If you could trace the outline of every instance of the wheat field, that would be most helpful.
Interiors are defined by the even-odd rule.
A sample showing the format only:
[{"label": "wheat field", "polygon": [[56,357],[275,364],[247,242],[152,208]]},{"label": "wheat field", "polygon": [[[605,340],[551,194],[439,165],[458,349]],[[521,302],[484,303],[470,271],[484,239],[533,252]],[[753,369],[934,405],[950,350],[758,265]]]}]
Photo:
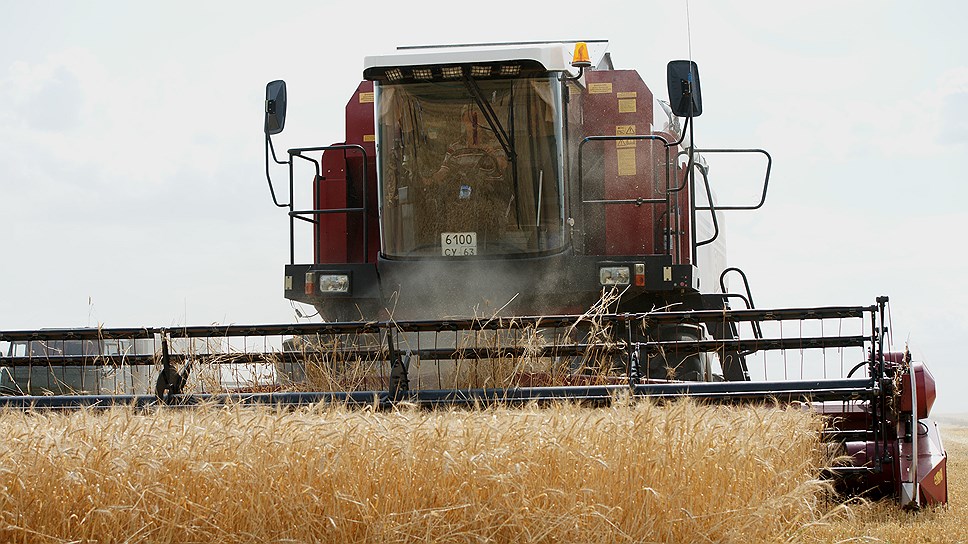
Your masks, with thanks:
[{"label": "wheat field", "polygon": [[0,513],[0,542],[722,542],[785,541],[820,519],[830,508],[828,486],[815,478],[828,455],[817,440],[818,418],[804,411],[714,407],[681,402],[663,406],[640,402],[596,410],[571,405],[458,411],[400,409],[390,412],[317,407],[290,411],[247,407],[164,410],[148,414],[122,409],[66,413],[0,413]]},{"label": "wheat field", "polygon": [[753,542],[954,542],[967,540],[963,452],[968,448],[968,428],[944,429],[951,453],[952,506],[913,513],[900,511],[894,502],[851,501],[842,506],[817,474],[831,460],[817,433],[823,423],[816,415],[797,409],[715,407],[684,401],[661,406],[645,402],[602,408],[563,406],[436,411],[403,408],[388,412],[325,407],[284,410],[262,407],[207,407],[191,410],[162,409],[148,414],[128,409],[66,413],[0,412],[0,542]]}]

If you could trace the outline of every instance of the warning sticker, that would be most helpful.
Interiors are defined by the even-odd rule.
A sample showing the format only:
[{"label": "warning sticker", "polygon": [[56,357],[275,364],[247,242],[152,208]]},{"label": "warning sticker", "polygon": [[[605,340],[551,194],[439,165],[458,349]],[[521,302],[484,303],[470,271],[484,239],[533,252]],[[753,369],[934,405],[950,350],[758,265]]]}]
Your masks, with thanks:
[{"label": "warning sticker", "polygon": [[363,136],[363,141],[366,142],[375,142],[375,135],[373,134],[366,134],[364,135]]},{"label": "warning sticker", "polygon": [[637,92],[620,92],[616,93],[616,98],[621,99],[636,98],[637,96]]},{"label": "warning sticker", "polygon": [[619,113],[632,113],[636,112],[636,98],[631,98],[629,99],[618,99],[618,109]]},{"label": "warning sticker", "polygon": [[[618,125],[616,128],[616,136],[631,135],[636,135],[636,125]],[[616,146],[621,149],[624,148],[636,148],[636,140],[616,140]]]},{"label": "warning sticker", "polygon": [[590,83],[588,86],[588,94],[612,94],[612,82],[607,82],[605,83]]},{"label": "warning sticker", "polygon": [[363,104],[364,103],[374,103],[374,92],[364,92],[359,94],[359,103]]},{"label": "warning sticker", "polygon": [[636,157],[634,148],[619,148],[617,151],[618,176],[634,176],[636,173]]}]

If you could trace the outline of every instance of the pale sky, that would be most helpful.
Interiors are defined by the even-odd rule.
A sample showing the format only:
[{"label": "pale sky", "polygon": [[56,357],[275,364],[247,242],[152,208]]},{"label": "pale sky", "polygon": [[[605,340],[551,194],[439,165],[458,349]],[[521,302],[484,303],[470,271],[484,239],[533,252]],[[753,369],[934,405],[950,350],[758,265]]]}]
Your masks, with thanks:
[{"label": "pale sky", "polygon": [[[277,149],[329,144],[343,139],[343,108],[361,78],[363,56],[388,52],[397,45],[568,39],[608,39],[616,68],[637,69],[659,98],[665,98],[665,63],[690,56],[699,64],[705,112],[695,123],[699,147],[765,147],[775,158],[770,193],[764,210],[729,214],[729,263],[748,272],[758,307],[873,304],[876,295],[891,295],[895,350],[908,341],[916,357],[926,361],[940,382],[939,411],[968,412],[959,384],[968,378],[960,344],[968,335],[968,257],[964,254],[968,190],[961,160],[968,151],[968,42],[961,26],[968,16],[965,2],[731,2],[692,0],[688,8],[681,2],[560,2],[540,4],[491,0],[472,10],[450,2],[154,2],[5,2],[0,43],[0,329],[55,327],[289,322],[295,310],[282,296],[283,266],[288,260],[288,220],[271,202],[263,173],[262,113],[265,82],[282,78],[289,83],[287,130],[276,138]],[[731,165],[711,162],[711,180],[721,202],[754,200],[758,173],[740,176]]]}]

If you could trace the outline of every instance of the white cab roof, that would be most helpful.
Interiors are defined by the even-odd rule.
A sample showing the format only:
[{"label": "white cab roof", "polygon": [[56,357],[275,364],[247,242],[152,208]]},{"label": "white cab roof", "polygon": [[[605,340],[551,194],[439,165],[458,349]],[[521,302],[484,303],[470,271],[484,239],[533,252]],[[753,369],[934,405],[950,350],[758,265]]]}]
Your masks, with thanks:
[{"label": "white cab roof", "polygon": [[[478,62],[495,62],[519,60],[532,60],[538,62],[548,71],[578,71],[570,65],[576,41],[564,41],[562,42],[524,42],[501,44],[477,44],[400,47],[393,53],[364,57],[364,71],[373,68],[385,68],[403,66],[445,65],[450,64],[468,64]],[[586,41],[592,66],[598,66],[607,52],[608,42],[604,40]]]}]

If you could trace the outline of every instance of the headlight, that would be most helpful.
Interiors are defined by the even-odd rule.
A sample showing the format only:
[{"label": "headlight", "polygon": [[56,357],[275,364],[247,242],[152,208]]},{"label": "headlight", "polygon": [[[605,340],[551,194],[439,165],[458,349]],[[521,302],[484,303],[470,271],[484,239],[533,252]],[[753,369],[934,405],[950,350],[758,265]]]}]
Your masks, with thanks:
[{"label": "headlight", "polygon": [[626,266],[621,266],[619,267],[604,267],[600,268],[600,283],[603,285],[628,285],[630,282],[630,268]]},{"label": "headlight", "polygon": [[326,275],[320,275],[318,279],[319,291],[321,293],[348,293],[349,289],[349,276],[346,274],[328,274]]}]

